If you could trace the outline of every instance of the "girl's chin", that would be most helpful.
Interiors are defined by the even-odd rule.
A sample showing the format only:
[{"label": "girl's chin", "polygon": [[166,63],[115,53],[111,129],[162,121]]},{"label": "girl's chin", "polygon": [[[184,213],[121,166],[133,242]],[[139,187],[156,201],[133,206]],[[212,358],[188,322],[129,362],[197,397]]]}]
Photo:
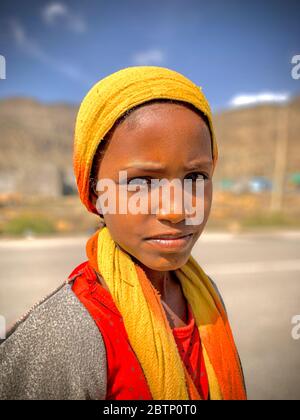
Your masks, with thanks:
[{"label": "girl's chin", "polygon": [[166,257],[165,255],[164,257],[160,256],[155,258],[156,259],[148,258],[143,258],[139,260],[141,264],[145,266],[149,269],[157,271],[173,271],[178,269],[185,265],[189,258],[190,254],[184,257],[178,258],[178,254],[176,257],[176,255],[172,256],[170,254]]}]

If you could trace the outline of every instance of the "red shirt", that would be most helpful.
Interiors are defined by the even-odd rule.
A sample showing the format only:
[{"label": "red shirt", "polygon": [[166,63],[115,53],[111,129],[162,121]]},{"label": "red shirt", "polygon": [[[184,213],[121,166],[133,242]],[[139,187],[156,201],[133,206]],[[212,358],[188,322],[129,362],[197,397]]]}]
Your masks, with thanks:
[{"label": "red shirt", "polygon": [[[111,295],[99,282],[95,272],[87,260],[74,269],[69,278],[77,276],[72,287],[73,291],[92,316],[102,335],[106,349],[107,363],[107,400],[151,400],[152,396],[142,369],[138,360],[130,344],[124,325],[122,317],[113,300]],[[194,319],[190,305],[188,305],[189,315],[187,326],[172,329],[173,333],[180,354],[202,398],[208,400],[208,380],[203,357],[200,337]]]}]

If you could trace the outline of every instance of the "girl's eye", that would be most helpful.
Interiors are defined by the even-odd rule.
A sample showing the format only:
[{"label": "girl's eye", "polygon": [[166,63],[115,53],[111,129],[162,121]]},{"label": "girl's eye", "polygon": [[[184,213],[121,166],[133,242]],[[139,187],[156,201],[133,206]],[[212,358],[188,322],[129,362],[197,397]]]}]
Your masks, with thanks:
[{"label": "girl's eye", "polygon": [[[129,180],[128,180],[127,184],[130,185],[138,185],[143,187],[147,187],[150,186],[151,182],[151,179],[146,177],[142,178],[137,177]],[[195,182],[198,178],[199,179],[205,180],[209,178],[208,177],[206,174],[202,173],[193,173],[188,176],[191,177]]]},{"label": "girl's eye", "polygon": [[146,178],[133,178],[129,180],[128,181],[128,185],[136,185],[145,186],[150,185],[148,184],[152,181],[150,179]]},{"label": "girl's eye", "polygon": [[189,175],[190,178],[191,176],[193,180],[201,179],[204,180],[208,179],[208,176],[206,174],[202,173],[193,173]]}]

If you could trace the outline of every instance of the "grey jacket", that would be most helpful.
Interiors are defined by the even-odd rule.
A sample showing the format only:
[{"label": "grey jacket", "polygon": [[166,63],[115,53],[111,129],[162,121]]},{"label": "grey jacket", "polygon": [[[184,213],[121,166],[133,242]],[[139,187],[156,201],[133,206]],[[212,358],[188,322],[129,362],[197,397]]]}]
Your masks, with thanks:
[{"label": "grey jacket", "polygon": [[81,303],[72,290],[70,284],[64,284],[31,310],[28,315],[11,330],[7,338],[0,346],[0,400],[12,399],[39,400],[67,400],[106,399],[107,371],[106,350],[102,337],[96,324],[85,307]]},{"label": "grey jacket", "polygon": [[70,285],[64,284],[50,296],[32,310],[29,314],[10,334],[0,346],[0,400],[12,399],[41,400],[66,400],[105,399],[107,370],[105,345],[98,328],[88,312],[73,292]]}]

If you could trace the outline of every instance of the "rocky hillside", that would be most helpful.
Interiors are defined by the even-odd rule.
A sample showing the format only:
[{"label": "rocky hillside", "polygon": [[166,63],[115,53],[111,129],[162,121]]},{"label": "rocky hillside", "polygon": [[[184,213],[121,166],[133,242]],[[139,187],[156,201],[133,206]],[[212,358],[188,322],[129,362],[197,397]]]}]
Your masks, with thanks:
[{"label": "rocky hillside", "polygon": [[11,190],[35,194],[59,196],[63,191],[64,181],[68,183],[72,174],[72,149],[73,133],[77,107],[63,104],[55,104],[51,105],[43,104],[33,100],[21,98],[14,98],[0,101],[0,143],[1,147],[0,162],[0,192],[10,192]]},{"label": "rocky hillside", "polygon": [[[245,176],[264,176],[271,178],[273,174],[275,158],[276,140],[287,132],[288,139],[287,160],[287,174],[300,172],[300,97],[297,97],[286,106],[266,105],[249,108],[244,108],[229,110],[215,116],[215,125],[219,146],[220,158],[216,174],[217,178],[225,177],[234,178]],[[284,112],[288,112],[286,121]]]}]

